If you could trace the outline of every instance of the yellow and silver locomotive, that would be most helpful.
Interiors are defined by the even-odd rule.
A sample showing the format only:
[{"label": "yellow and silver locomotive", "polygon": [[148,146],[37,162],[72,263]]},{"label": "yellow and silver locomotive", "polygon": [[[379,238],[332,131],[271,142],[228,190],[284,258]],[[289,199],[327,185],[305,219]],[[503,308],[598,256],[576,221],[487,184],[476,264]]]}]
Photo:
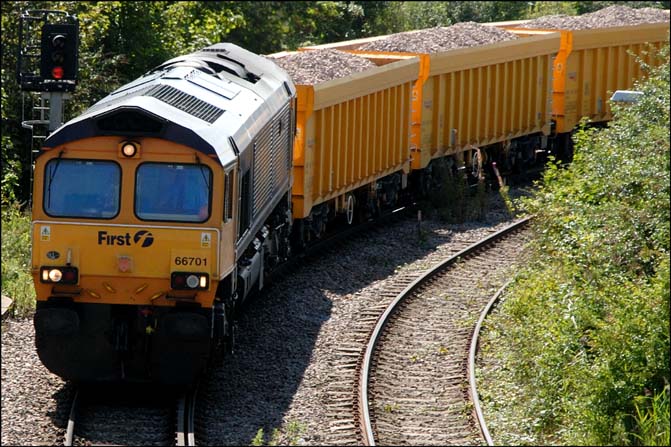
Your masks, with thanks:
[{"label": "yellow and silver locomotive", "polygon": [[294,132],[295,87],[287,74],[269,61],[232,44],[219,44],[165,62],[140,78],[112,92],[81,115],[62,126],[46,140],[35,165],[32,268],[37,294],[35,321],[37,353],[47,368],[65,379],[81,381],[151,381],[167,383],[189,383],[200,374],[213,352],[223,349],[232,337],[231,317],[236,307],[252,290],[263,287],[264,268],[289,256],[291,161]]}]

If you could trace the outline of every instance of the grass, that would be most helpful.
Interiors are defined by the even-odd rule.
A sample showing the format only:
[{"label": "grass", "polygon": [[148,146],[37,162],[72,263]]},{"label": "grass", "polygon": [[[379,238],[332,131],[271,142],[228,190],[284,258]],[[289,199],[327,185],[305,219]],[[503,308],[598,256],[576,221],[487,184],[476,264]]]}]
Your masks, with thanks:
[{"label": "grass", "polygon": [[266,436],[263,428],[259,428],[259,429],[249,445],[256,446],[262,446],[266,445],[271,446],[275,446],[279,445],[281,436],[284,435],[286,439],[286,445],[298,445],[301,437],[306,431],[306,425],[297,421],[290,421],[286,424],[284,432],[277,428],[273,429],[270,438],[266,444]]},{"label": "grass", "polygon": [[27,316],[35,310],[35,293],[32,278],[30,272],[31,258],[30,213],[21,209],[19,203],[14,203],[2,208],[2,294],[12,299],[13,305],[10,311],[12,316],[20,318]]},{"label": "grass", "polygon": [[395,403],[393,404],[385,404],[383,408],[383,411],[387,413],[392,413],[398,410],[399,409],[399,405]]},{"label": "grass", "polygon": [[638,445],[651,446],[668,446],[670,441],[670,433],[669,426],[670,422],[669,395],[669,385],[667,385],[663,391],[652,396],[643,396],[638,398],[635,407],[636,411],[634,419],[638,431],[632,435],[639,441]]}]

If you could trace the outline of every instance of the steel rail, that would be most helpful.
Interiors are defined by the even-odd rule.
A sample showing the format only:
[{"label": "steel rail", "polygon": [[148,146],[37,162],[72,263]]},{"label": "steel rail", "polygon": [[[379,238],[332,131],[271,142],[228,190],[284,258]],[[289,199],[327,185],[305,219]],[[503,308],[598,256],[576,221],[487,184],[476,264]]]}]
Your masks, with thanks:
[{"label": "steel rail", "polygon": [[196,446],[195,435],[195,416],[196,398],[198,390],[198,383],[190,394],[189,399],[189,404],[187,426],[186,426],[188,434],[187,440],[189,446]]},{"label": "steel rail", "polygon": [[177,411],[176,446],[196,446],[195,435],[195,414],[196,396],[198,389],[197,383],[194,388],[187,391],[179,398],[177,405]]},{"label": "steel rail", "polygon": [[78,399],[79,393],[79,389],[76,389],[71,408],[68,419],[67,426],[64,443],[65,446],[72,446],[74,441],[74,430],[76,415],[76,410]]},{"label": "steel rail", "polygon": [[493,446],[494,444],[486,424],[479,401],[479,397],[475,377],[475,359],[478,347],[478,337],[485,319],[489,314],[494,306],[498,301],[506,288],[512,280],[508,280],[495,294],[486,305],[481,314],[474,329],[469,351],[468,372],[469,383],[470,385],[469,391],[481,432],[486,441],[488,446]]},{"label": "steel rail", "polygon": [[370,368],[372,364],[373,354],[376,347],[390,316],[402,301],[444,269],[457,262],[462,258],[523,227],[530,221],[532,217],[526,217],[473,244],[439,264],[414,281],[395,298],[379,318],[371,336],[363,358],[359,380],[359,390],[358,397],[359,419],[364,445],[375,446],[375,441],[368,402],[368,386],[370,378]]}]

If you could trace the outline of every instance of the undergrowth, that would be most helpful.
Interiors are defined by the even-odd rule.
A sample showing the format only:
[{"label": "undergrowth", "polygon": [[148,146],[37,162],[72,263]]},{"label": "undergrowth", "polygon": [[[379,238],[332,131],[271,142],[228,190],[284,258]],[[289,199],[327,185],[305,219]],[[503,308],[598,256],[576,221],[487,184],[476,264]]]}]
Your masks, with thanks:
[{"label": "undergrowth", "polygon": [[20,204],[15,202],[2,207],[2,293],[13,300],[11,312],[14,317],[24,317],[30,314],[35,308],[35,293],[32,278],[30,274],[31,254],[30,225],[30,213],[21,210]]},{"label": "undergrowth", "polygon": [[520,272],[496,313],[489,319],[482,346],[487,368],[480,376],[483,405],[495,442],[504,444],[615,445],[668,445],[669,441],[669,238],[670,234],[669,89],[668,46],[661,54],[665,62],[651,73],[649,80],[637,86],[644,94],[637,104],[626,106],[613,105],[614,118],[605,129],[584,127],[575,134],[575,156],[567,169],[551,163],[536,194],[519,202],[520,209],[536,216],[532,261]]}]

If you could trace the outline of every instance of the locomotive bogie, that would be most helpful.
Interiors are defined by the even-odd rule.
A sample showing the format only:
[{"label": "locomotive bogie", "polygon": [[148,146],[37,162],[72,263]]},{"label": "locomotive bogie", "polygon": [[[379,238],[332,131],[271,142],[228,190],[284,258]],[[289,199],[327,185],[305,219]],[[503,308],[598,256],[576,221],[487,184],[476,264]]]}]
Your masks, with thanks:
[{"label": "locomotive bogie", "polygon": [[149,306],[73,303],[51,301],[38,301],[35,317],[36,345],[41,361],[54,373],[69,380],[88,382],[142,381],[153,381],[170,384],[192,383],[205,368],[212,350],[210,319],[210,311],[185,307],[170,308]]}]

